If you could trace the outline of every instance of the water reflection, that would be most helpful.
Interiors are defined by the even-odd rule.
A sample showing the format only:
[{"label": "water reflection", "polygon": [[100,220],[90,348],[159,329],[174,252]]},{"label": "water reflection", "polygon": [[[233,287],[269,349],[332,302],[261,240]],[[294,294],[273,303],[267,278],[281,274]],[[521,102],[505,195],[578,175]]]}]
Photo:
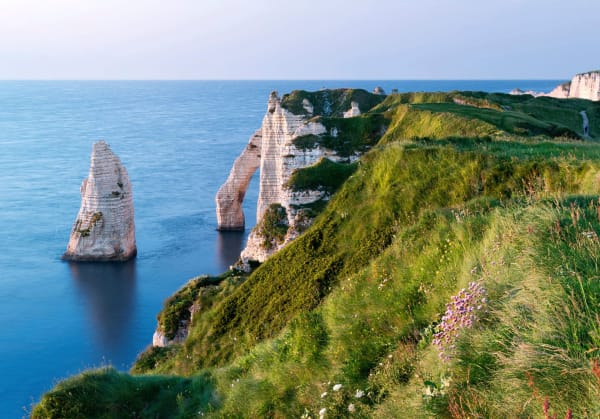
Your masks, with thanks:
[{"label": "water reflection", "polygon": [[245,231],[222,231],[217,233],[217,262],[221,272],[228,270],[230,266],[236,262],[239,258],[246,236]]},{"label": "water reflection", "polygon": [[85,302],[88,307],[93,329],[97,340],[104,354],[111,357],[121,350],[123,339],[127,338],[134,309],[136,282],[136,275],[135,260],[122,263],[83,263],[69,262],[71,274],[78,288],[85,298]]}]

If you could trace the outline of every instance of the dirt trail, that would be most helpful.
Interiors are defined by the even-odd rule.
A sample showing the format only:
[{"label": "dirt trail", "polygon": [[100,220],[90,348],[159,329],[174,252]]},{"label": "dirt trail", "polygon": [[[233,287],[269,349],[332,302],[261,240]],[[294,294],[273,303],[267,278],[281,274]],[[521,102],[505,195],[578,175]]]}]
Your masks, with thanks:
[{"label": "dirt trail", "polygon": [[582,118],[583,134],[584,138],[588,138],[590,137],[589,132],[589,120],[586,112],[584,111],[580,111],[580,114]]}]

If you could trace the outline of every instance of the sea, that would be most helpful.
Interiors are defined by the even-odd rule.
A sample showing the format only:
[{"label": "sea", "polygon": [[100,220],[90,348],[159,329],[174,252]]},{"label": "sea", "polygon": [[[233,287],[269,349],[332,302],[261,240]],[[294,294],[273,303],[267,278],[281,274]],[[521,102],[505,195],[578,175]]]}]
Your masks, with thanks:
[{"label": "sea", "polygon": [[[281,94],[297,89],[313,90],[344,87],[371,89],[380,85],[386,92],[468,90],[508,92],[514,88],[548,92],[562,80],[319,80],[301,81],[0,81],[0,418],[27,418],[33,405],[60,380],[90,368],[110,365],[127,372],[139,353],[149,345],[163,301],[194,276],[224,272],[237,259],[249,232],[216,232],[215,195],[220,185],[226,180],[232,163],[262,121],[270,91],[276,90]],[[92,143],[103,138],[126,166],[133,186],[138,253],[137,259],[124,263],[76,263],[61,261],[80,203],[80,184],[88,173]],[[243,204],[248,228],[254,225],[259,182],[255,174]]]}]

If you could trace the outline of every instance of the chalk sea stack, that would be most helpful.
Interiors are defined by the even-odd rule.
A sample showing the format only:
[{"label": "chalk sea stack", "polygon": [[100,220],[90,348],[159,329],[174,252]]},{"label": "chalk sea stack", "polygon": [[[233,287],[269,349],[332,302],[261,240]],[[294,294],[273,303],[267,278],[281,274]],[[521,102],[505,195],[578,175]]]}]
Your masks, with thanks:
[{"label": "chalk sea stack", "polygon": [[82,181],[81,192],[82,201],[80,209],[72,229],[69,242],[62,259],[76,261],[124,261],[133,258],[137,254],[135,235],[134,211],[132,196],[132,189],[128,174],[117,155],[112,152],[107,143],[101,140],[94,144],[92,150],[90,170],[87,178]]}]

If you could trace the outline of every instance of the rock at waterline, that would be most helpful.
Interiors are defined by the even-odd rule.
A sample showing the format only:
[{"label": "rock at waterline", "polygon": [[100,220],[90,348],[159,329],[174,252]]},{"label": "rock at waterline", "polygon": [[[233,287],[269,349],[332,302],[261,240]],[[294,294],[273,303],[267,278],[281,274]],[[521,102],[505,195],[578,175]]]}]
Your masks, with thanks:
[{"label": "rock at waterline", "polygon": [[77,261],[124,261],[135,257],[137,253],[135,235],[134,210],[131,185],[128,174],[117,155],[113,153],[107,143],[101,140],[93,145],[89,175],[83,182],[81,188],[81,206],[71,232],[70,239],[63,259]]}]

